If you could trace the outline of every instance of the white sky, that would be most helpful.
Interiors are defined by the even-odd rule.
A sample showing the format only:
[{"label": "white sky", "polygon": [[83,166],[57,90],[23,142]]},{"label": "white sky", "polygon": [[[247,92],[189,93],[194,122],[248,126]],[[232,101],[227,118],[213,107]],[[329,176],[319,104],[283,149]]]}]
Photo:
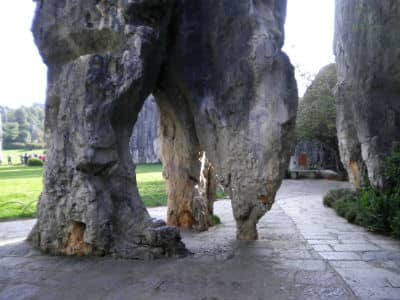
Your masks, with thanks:
[{"label": "white sky", "polygon": [[298,83],[299,93],[301,97],[304,93],[308,82],[301,73],[307,74],[315,76],[318,71],[324,66],[335,61],[333,53],[334,17],[334,0],[288,0],[287,15],[285,29],[285,44],[283,49],[289,56],[293,65],[296,67],[296,78]]},{"label": "white sky", "polygon": [[[46,86],[46,68],[43,64],[34,43],[30,29],[35,7],[35,3],[30,0],[1,0],[0,5],[0,35],[1,39],[0,52],[0,80],[1,84],[0,105],[16,108],[22,105],[29,106],[33,103],[44,103]],[[288,0],[288,9],[286,23],[286,38],[284,50],[288,53],[292,62],[301,72],[296,72],[300,96],[304,93],[307,82],[299,73],[315,75],[322,66],[334,61],[332,46],[334,26],[334,0]]]}]

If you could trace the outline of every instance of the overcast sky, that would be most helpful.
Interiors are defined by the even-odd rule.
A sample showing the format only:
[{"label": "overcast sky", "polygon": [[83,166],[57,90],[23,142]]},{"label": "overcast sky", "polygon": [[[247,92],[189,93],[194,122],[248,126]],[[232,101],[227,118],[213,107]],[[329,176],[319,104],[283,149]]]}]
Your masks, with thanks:
[{"label": "overcast sky", "polygon": [[[35,7],[35,3],[30,0],[0,0],[0,35],[1,39],[0,54],[0,80],[1,84],[0,105],[12,107],[18,107],[22,105],[28,106],[35,102],[44,103],[46,86],[46,68],[43,63],[34,44],[30,29]],[[288,8],[286,24],[286,38],[284,50],[288,53],[294,65],[305,74],[314,74],[323,66],[334,61],[332,52],[334,5],[334,0],[288,0]],[[307,80],[303,79],[298,71],[296,75],[301,96],[304,92]]]}]

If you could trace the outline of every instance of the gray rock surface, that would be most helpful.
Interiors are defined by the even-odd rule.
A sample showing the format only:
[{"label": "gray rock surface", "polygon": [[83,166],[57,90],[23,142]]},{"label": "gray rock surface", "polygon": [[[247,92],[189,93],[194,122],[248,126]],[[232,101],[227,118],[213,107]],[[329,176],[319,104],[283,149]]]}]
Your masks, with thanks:
[{"label": "gray rock surface", "polygon": [[[298,168],[301,167],[305,169],[316,170],[321,170],[328,169],[338,171],[338,157],[334,150],[328,147],[322,143],[314,140],[315,141],[299,141],[296,145],[294,153],[295,160],[297,163],[296,167]],[[304,166],[299,166],[299,159],[301,155],[305,155],[307,164]]]},{"label": "gray rock surface", "polygon": [[196,168],[189,168],[188,163],[196,160],[200,151],[205,151],[208,159],[215,167],[218,179],[231,197],[233,210],[237,225],[237,235],[239,239],[257,239],[256,223],[270,209],[287,167],[291,147],[294,140],[294,130],[297,107],[297,89],[292,67],[287,57],[281,50],[284,38],[284,23],[287,1],[240,1],[222,0],[186,1],[178,0],[170,31],[174,37],[168,45],[168,55],[155,96],[160,108],[161,126],[161,136],[163,140],[163,153],[175,152],[187,158],[179,160],[176,156],[163,160],[170,178],[174,176],[187,177],[189,182],[197,172]]},{"label": "gray rock surface", "polygon": [[160,144],[158,135],[159,121],[159,115],[157,105],[153,96],[149,96],[146,100],[137,118],[137,120],[134,126],[129,146],[131,155],[134,163],[139,164],[156,163],[160,162]]},{"label": "gray rock surface", "polygon": [[134,168],[129,151],[129,142],[134,124],[147,96],[153,92],[160,108],[161,134],[163,140],[163,158],[169,165],[166,169],[168,181],[183,177],[188,182],[187,187],[180,185],[174,186],[178,191],[195,189],[201,173],[199,155],[203,150],[231,197],[239,239],[257,239],[256,223],[273,204],[275,195],[288,164],[289,153],[294,137],[294,128],[297,105],[297,90],[292,67],[287,57],[282,51],[286,1],[242,1],[214,0],[194,1],[172,0],[97,1],[93,2],[68,0],[62,1],[38,1],[33,28],[35,41],[48,68],[48,86],[46,106],[46,133],[49,146],[44,175],[44,189],[38,205],[38,221],[30,236],[30,241],[45,252],[70,255],[111,255],[134,258],[143,258],[185,254],[178,230],[151,219],[138,194]]},{"label": "gray rock surface", "polygon": [[383,172],[384,160],[400,143],[400,39],[398,33],[400,26],[400,2],[395,0],[379,1],[360,0],[354,1],[336,0],[336,17],[335,52],[338,71],[337,106],[337,123],[340,152],[343,163],[348,170],[349,176],[354,187],[358,188],[362,183],[364,175],[367,174],[370,182],[376,187],[384,187],[386,183]]},{"label": "gray rock surface", "polygon": [[41,1],[37,3],[37,9],[32,31],[41,54],[48,67],[48,84],[45,127],[49,146],[44,174],[44,189],[38,205],[38,221],[30,236],[31,242],[45,252],[55,254],[78,255],[112,255],[133,258],[148,258],[169,255],[179,255],[185,253],[178,229],[161,225],[151,219],[138,194],[134,168],[129,151],[129,142],[133,126],[146,98],[154,88],[158,77],[166,44],[168,26],[173,6],[173,1],[101,1],[93,2],[68,0],[64,1]]}]

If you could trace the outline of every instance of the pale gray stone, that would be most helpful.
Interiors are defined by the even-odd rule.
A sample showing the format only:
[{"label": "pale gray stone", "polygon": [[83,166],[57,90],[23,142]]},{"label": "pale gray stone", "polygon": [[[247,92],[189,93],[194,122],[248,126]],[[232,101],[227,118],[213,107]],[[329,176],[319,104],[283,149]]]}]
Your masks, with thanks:
[{"label": "pale gray stone", "polygon": [[379,1],[361,0],[354,1],[342,0],[336,0],[335,52],[338,71],[338,85],[336,94],[337,106],[337,122],[339,145],[342,160],[349,173],[349,177],[355,188],[360,188],[366,173],[373,186],[383,187],[388,183],[384,175],[384,162],[386,157],[400,145],[400,91],[398,87],[400,83],[400,61],[399,57],[400,41],[397,30],[400,26],[400,2],[396,0]]},{"label": "pale gray stone", "polygon": [[271,208],[285,172],[293,142],[298,97],[293,68],[288,58],[281,50],[284,40],[284,23],[286,11],[286,1],[237,1],[223,0],[185,1],[181,0],[101,1],[38,1],[32,31],[41,55],[48,68],[48,83],[45,124],[48,150],[44,176],[44,189],[38,205],[38,221],[30,236],[30,240],[35,246],[48,253],[74,255],[109,255],[136,258],[166,256],[183,252],[178,229],[166,226],[156,227],[139,197],[129,146],[132,129],[145,100],[150,94],[154,94],[160,111],[160,135],[162,139],[164,170],[168,183],[180,178],[186,179],[175,186],[169,184],[169,191],[193,193],[200,180],[199,153],[205,153],[219,180],[231,198],[239,239],[257,239],[256,223]]}]

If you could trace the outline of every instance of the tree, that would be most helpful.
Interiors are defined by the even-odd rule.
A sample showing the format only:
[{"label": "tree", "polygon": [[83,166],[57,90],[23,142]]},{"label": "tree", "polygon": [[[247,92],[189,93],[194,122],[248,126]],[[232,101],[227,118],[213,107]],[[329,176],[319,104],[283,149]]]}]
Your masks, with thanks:
[{"label": "tree", "polygon": [[336,68],[335,64],[331,64],[321,69],[308,89],[299,104],[296,130],[297,136],[300,139],[312,140],[316,139],[333,147],[337,145],[336,122],[336,114],[335,99],[333,94],[333,90],[336,84]]},{"label": "tree", "polygon": [[308,88],[303,98],[299,104],[296,128],[296,133],[298,141],[311,141],[315,140],[320,142],[335,152],[337,156],[338,166],[337,170],[343,170],[343,166],[340,164],[336,125],[336,110],[334,93],[333,91],[337,82],[337,72],[335,64],[329,64],[320,70],[311,84]]},{"label": "tree", "polygon": [[15,141],[15,140],[18,136],[19,132],[19,127],[18,123],[14,122],[10,122],[8,123],[4,123],[3,126],[3,140],[5,148],[6,146],[6,145],[11,143]]},{"label": "tree", "polygon": [[15,121],[19,123],[18,124],[22,125],[23,124],[27,124],[28,122],[27,113],[24,107],[22,107],[15,110]]}]

